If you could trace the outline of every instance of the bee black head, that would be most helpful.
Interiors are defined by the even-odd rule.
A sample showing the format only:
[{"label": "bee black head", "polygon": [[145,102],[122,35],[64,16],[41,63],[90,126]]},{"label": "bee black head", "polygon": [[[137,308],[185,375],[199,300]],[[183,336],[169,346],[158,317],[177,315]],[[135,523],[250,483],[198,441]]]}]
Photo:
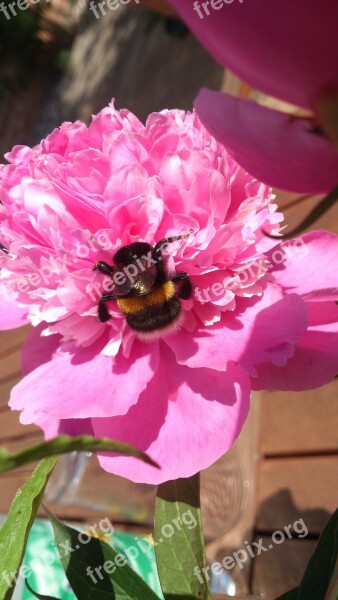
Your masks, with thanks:
[{"label": "bee black head", "polygon": [[119,265],[124,265],[126,266],[132,263],[136,258],[140,258],[153,250],[152,246],[150,244],[143,242],[136,242],[129,245],[125,246],[121,248],[115,253],[114,258],[114,262]]}]

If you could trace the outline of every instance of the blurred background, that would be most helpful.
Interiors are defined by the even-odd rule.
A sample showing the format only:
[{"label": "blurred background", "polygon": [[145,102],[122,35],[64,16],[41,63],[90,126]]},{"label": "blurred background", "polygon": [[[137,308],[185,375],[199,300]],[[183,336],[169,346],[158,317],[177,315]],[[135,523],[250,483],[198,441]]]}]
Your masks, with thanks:
[{"label": "blurred background", "polygon": [[[63,121],[79,119],[87,121],[114,97],[118,108],[127,107],[143,121],[150,112],[168,108],[191,109],[199,89],[204,86],[261,102],[291,112],[298,109],[262,95],[217,64],[198,43],[166,2],[161,0],[125,1],[114,10],[98,8],[99,3],[85,0],[42,0],[25,4],[6,0],[0,3],[0,151],[2,163],[4,153],[17,144],[35,144]],[[204,519],[209,561],[219,560],[248,542],[262,538],[267,547],[272,533],[302,518],[309,532],[307,537],[290,539],[255,558],[226,582],[217,582],[220,591],[226,591],[230,596],[243,597],[251,593],[270,600],[298,584],[321,531],[337,504],[336,489],[338,466],[338,380],[328,386],[308,393],[266,392],[253,398],[253,408],[245,429],[231,454],[204,475],[203,492]],[[154,490],[132,485],[99,472],[93,458],[73,458],[65,463],[55,476],[49,494],[51,508],[61,517],[91,523],[108,514],[122,528],[137,532],[150,530]],[[14,450],[35,442],[42,436],[35,426],[20,426],[17,413],[11,413],[7,407],[9,391],[20,378],[20,349],[27,332],[26,328],[0,334],[0,444]],[[6,514],[16,491],[26,478],[30,470],[22,469],[0,477],[0,513]],[[318,201],[320,197],[313,197],[287,212],[287,221],[293,228]],[[338,233],[338,209],[334,207],[315,225]],[[286,206],[296,195],[276,190],[277,200],[281,207]],[[97,487],[101,490],[99,498],[94,494]]]},{"label": "blurred background", "polygon": [[[127,107],[144,120],[150,112],[170,107],[191,108],[193,100],[202,84],[218,89],[221,85],[224,72],[188,33],[183,23],[172,17],[166,17],[130,0],[129,4],[117,5],[117,10],[106,10],[104,15],[97,7],[98,2],[92,2],[92,7],[84,0],[42,0],[37,4],[32,4],[31,9],[23,11],[16,9],[16,16],[7,8],[8,19],[0,11],[0,87],[1,134],[0,139],[1,155],[15,143],[34,143],[64,120],[80,119],[86,121],[114,97],[118,108]],[[162,5],[158,0],[145,5]]]}]

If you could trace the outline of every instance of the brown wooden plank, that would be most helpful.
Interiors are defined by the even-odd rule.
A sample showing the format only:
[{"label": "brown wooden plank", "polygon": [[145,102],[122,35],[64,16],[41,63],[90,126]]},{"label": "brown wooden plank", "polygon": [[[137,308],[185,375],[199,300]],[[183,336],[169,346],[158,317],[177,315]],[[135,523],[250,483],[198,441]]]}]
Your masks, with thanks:
[{"label": "brown wooden plank", "polygon": [[19,474],[13,472],[10,474],[0,475],[0,513],[7,514],[8,511],[14,497],[19,488],[23,485],[28,476],[29,475]]},{"label": "brown wooden plank", "polygon": [[10,354],[13,350],[19,350],[26,338],[31,328],[29,325],[12,330],[0,332],[0,359],[5,355]]},{"label": "brown wooden plank", "polygon": [[26,326],[9,331],[0,332],[0,406],[7,405],[10,390],[21,377],[21,351],[22,345],[26,338],[30,330],[30,326]]},{"label": "brown wooden plank", "polygon": [[28,434],[21,438],[16,438],[8,440],[4,445],[8,451],[12,452],[16,452],[23,449],[38,443],[43,440],[43,434],[42,430],[38,429],[34,430],[28,436]]},{"label": "brown wooden plank", "polygon": [[274,531],[298,519],[303,518],[310,532],[316,534],[320,532],[331,514],[336,509],[337,500],[338,456],[333,456],[323,457],[314,457],[279,459],[267,459],[261,462],[258,486],[258,513],[256,521],[256,528],[260,531]]},{"label": "brown wooden plank", "polygon": [[[282,594],[298,585],[301,579],[310,558],[316,546],[316,541],[304,539],[300,540],[298,539],[286,540],[279,545],[273,544],[273,548],[269,549],[253,559],[252,588],[252,592],[261,595],[266,600],[273,600]],[[270,537],[263,537],[262,542],[264,547],[268,548],[272,541]],[[259,538],[255,538],[257,543]]]},{"label": "brown wooden plank", "polygon": [[0,368],[0,385],[9,381],[13,378],[18,377],[21,373],[21,367],[20,362],[21,350],[19,349],[9,354],[7,354],[1,359]]},{"label": "brown wooden plank", "polygon": [[11,378],[0,385],[0,408],[3,408],[7,406],[12,388],[19,382],[22,376],[21,377],[21,374]]},{"label": "brown wooden plank", "polygon": [[[291,231],[294,227],[298,226],[305,217],[319,202],[324,196],[314,196],[289,209],[285,213],[285,223],[289,226],[287,231]],[[333,207],[318,220],[310,229],[325,229],[338,234],[338,207],[337,202]],[[277,202],[281,210],[290,202],[297,198],[301,197],[301,195],[278,190],[274,190],[277,194]]]},{"label": "brown wooden plank", "polygon": [[264,455],[308,453],[334,452],[338,450],[338,379],[319,389],[301,393],[267,392],[263,393],[263,420],[261,440],[261,450]]},{"label": "brown wooden plank", "polygon": [[[33,432],[33,433],[22,438],[15,439],[8,441],[4,443],[0,442],[1,446],[6,448],[9,452],[15,452],[33,445],[43,440],[43,435],[41,431],[37,433]],[[1,477],[19,477],[23,476],[28,478],[33,470],[36,463],[33,464],[25,465],[7,473],[1,475]]]},{"label": "brown wooden plank", "polygon": [[0,442],[1,444],[14,438],[20,437],[24,437],[40,431],[34,424],[24,425],[20,424],[19,419],[19,412],[8,409],[0,413]]}]

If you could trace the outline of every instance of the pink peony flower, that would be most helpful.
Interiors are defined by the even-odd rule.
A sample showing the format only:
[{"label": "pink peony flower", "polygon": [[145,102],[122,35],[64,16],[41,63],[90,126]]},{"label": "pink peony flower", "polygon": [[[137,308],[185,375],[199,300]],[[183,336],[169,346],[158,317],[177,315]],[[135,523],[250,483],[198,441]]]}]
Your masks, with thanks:
[{"label": "pink peony flower", "polygon": [[[161,467],[160,471],[129,457],[98,455],[102,468],[138,482],[155,483],[188,476],[210,465],[227,451],[239,433],[249,410],[250,390],[270,387],[299,390],[319,386],[331,380],[338,373],[337,307],[333,300],[338,300],[337,236],[324,232],[313,232],[293,241],[280,244],[264,235],[264,231],[277,233],[282,216],[277,212],[270,189],[247,174],[205,129],[196,115],[175,110],[151,114],[144,126],[127,110],[116,111],[112,104],[99,113],[88,127],[79,122],[65,123],[34,148],[18,146],[5,157],[11,163],[0,167],[1,197],[1,257],[2,319],[8,319],[9,326],[22,325],[23,313],[34,326],[23,349],[22,362],[25,376],[11,393],[10,407],[21,411],[21,423],[37,423],[49,438],[61,433],[76,435],[85,433],[126,441],[147,452]],[[185,236],[167,246],[162,258],[170,277],[185,271],[193,285],[192,297],[178,300],[181,311],[174,328],[157,331],[152,340],[144,341],[128,323],[119,299],[103,303],[111,318],[101,323],[97,315],[100,296],[114,285],[116,296],[124,296],[137,284],[152,286],[157,266],[143,266],[152,256],[147,250],[140,263],[138,275],[123,281],[92,269],[100,261],[112,266],[118,249],[140,241],[154,246],[168,236]]]},{"label": "pink peony flower", "polygon": [[[336,0],[325,0],[324,4],[316,0],[283,0],[276,5],[269,0],[219,0],[208,4],[191,0],[169,0],[207,50],[220,62],[254,87],[268,94],[310,110],[313,114],[308,118],[297,117],[259,105],[254,102],[204,89],[197,98],[195,106],[201,120],[208,129],[229,151],[240,164],[257,178],[271,185],[296,192],[311,193],[327,192],[338,185],[337,119],[338,115],[338,53],[337,36],[338,6]],[[317,124],[322,126],[325,135],[319,133]],[[336,150],[328,138],[336,142]]]}]

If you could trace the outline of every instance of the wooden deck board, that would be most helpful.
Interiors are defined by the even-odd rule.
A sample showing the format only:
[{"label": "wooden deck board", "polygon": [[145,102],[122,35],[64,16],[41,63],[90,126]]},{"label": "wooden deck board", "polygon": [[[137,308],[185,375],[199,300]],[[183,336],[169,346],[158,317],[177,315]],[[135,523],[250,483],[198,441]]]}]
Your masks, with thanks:
[{"label": "wooden deck board", "polygon": [[338,452],[338,379],[330,384],[319,389],[302,393],[264,392],[263,397],[263,411],[264,417],[262,425],[261,448],[263,456],[304,454],[309,453]]},{"label": "wooden deck board", "polygon": [[10,352],[14,349],[19,349],[25,340],[29,331],[32,328],[28,325],[11,330],[10,332],[6,331],[0,331],[0,359],[2,359],[5,354]]},{"label": "wooden deck board", "polygon": [[19,412],[15,411],[8,410],[0,413],[1,427],[0,441],[2,445],[7,445],[4,443],[11,440],[11,439],[20,437],[23,438],[28,438],[26,437],[41,430],[33,424],[25,425],[20,424],[19,419]]},{"label": "wooden deck board", "polygon": [[315,457],[272,459],[262,461],[260,469],[258,494],[259,508],[256,521],[256,528],[261,531],[274,531],[298,519],[303,518],[310,532],[314,534],[319,534],[331,513],[336,509],[337,499],[336,491],[338,471],[338,456]]},{"label": "wooden deck board", "polygon": [[[291,209],[285,212],[285,223],[289,226],[286,231],[290,231],[295,227],[299,225],[306,216],[319,202],[322,197],[317,195],[310,198]],[[329,209],[330,210],[318,219],[315,224],[308,229],[315,229],[317,230],[324,229],[338,234],[338,207],[337,203]],[[278,190],[275,190],[277,195],[277,203],[282,211],[285,205],[297,198],[301,197],[301,195]]]},{"label": "wooden deck board", "polygon": [[1,360],[0,384],[5,383],[11,379],[19,376],[21,372],[20,359],[20,350],[16,349],[13,353],[7,353]]},{"label": "wooden deck board", "polygon": [[[253,579],[254,583],[252,592],[259,594],[266,600],[273,600],[277,597],[298,585],[316,545],[315,541],[304,539],[300,540],[286,540],[282,544],[274,546],[253,559]],[[271,537],[263,537],[262,542],[264,547],[268,548],[271,543]],[[259,543],[257,536],[255,542]]]},{"label": "wooden deck board", "polygon": [[8,451],[12,452],[16,452],[23,449],[40,442],[43,438],[43,433],[39,428],[35,428],[31,433],[17,438],[12,438],[3,443],[0,438],[0,443],[6,447]]},{"label": "wooden deck board", "polygon": [[[3,378],[5,379],[4,383],[0,383],[0,412],[6,409],[11,391],[14,386],[20,381],[21,377],[21,372],[18,372],[17,375],[7,378]],[[1,430],[0,431],[0,438],[1,436]]]}]

